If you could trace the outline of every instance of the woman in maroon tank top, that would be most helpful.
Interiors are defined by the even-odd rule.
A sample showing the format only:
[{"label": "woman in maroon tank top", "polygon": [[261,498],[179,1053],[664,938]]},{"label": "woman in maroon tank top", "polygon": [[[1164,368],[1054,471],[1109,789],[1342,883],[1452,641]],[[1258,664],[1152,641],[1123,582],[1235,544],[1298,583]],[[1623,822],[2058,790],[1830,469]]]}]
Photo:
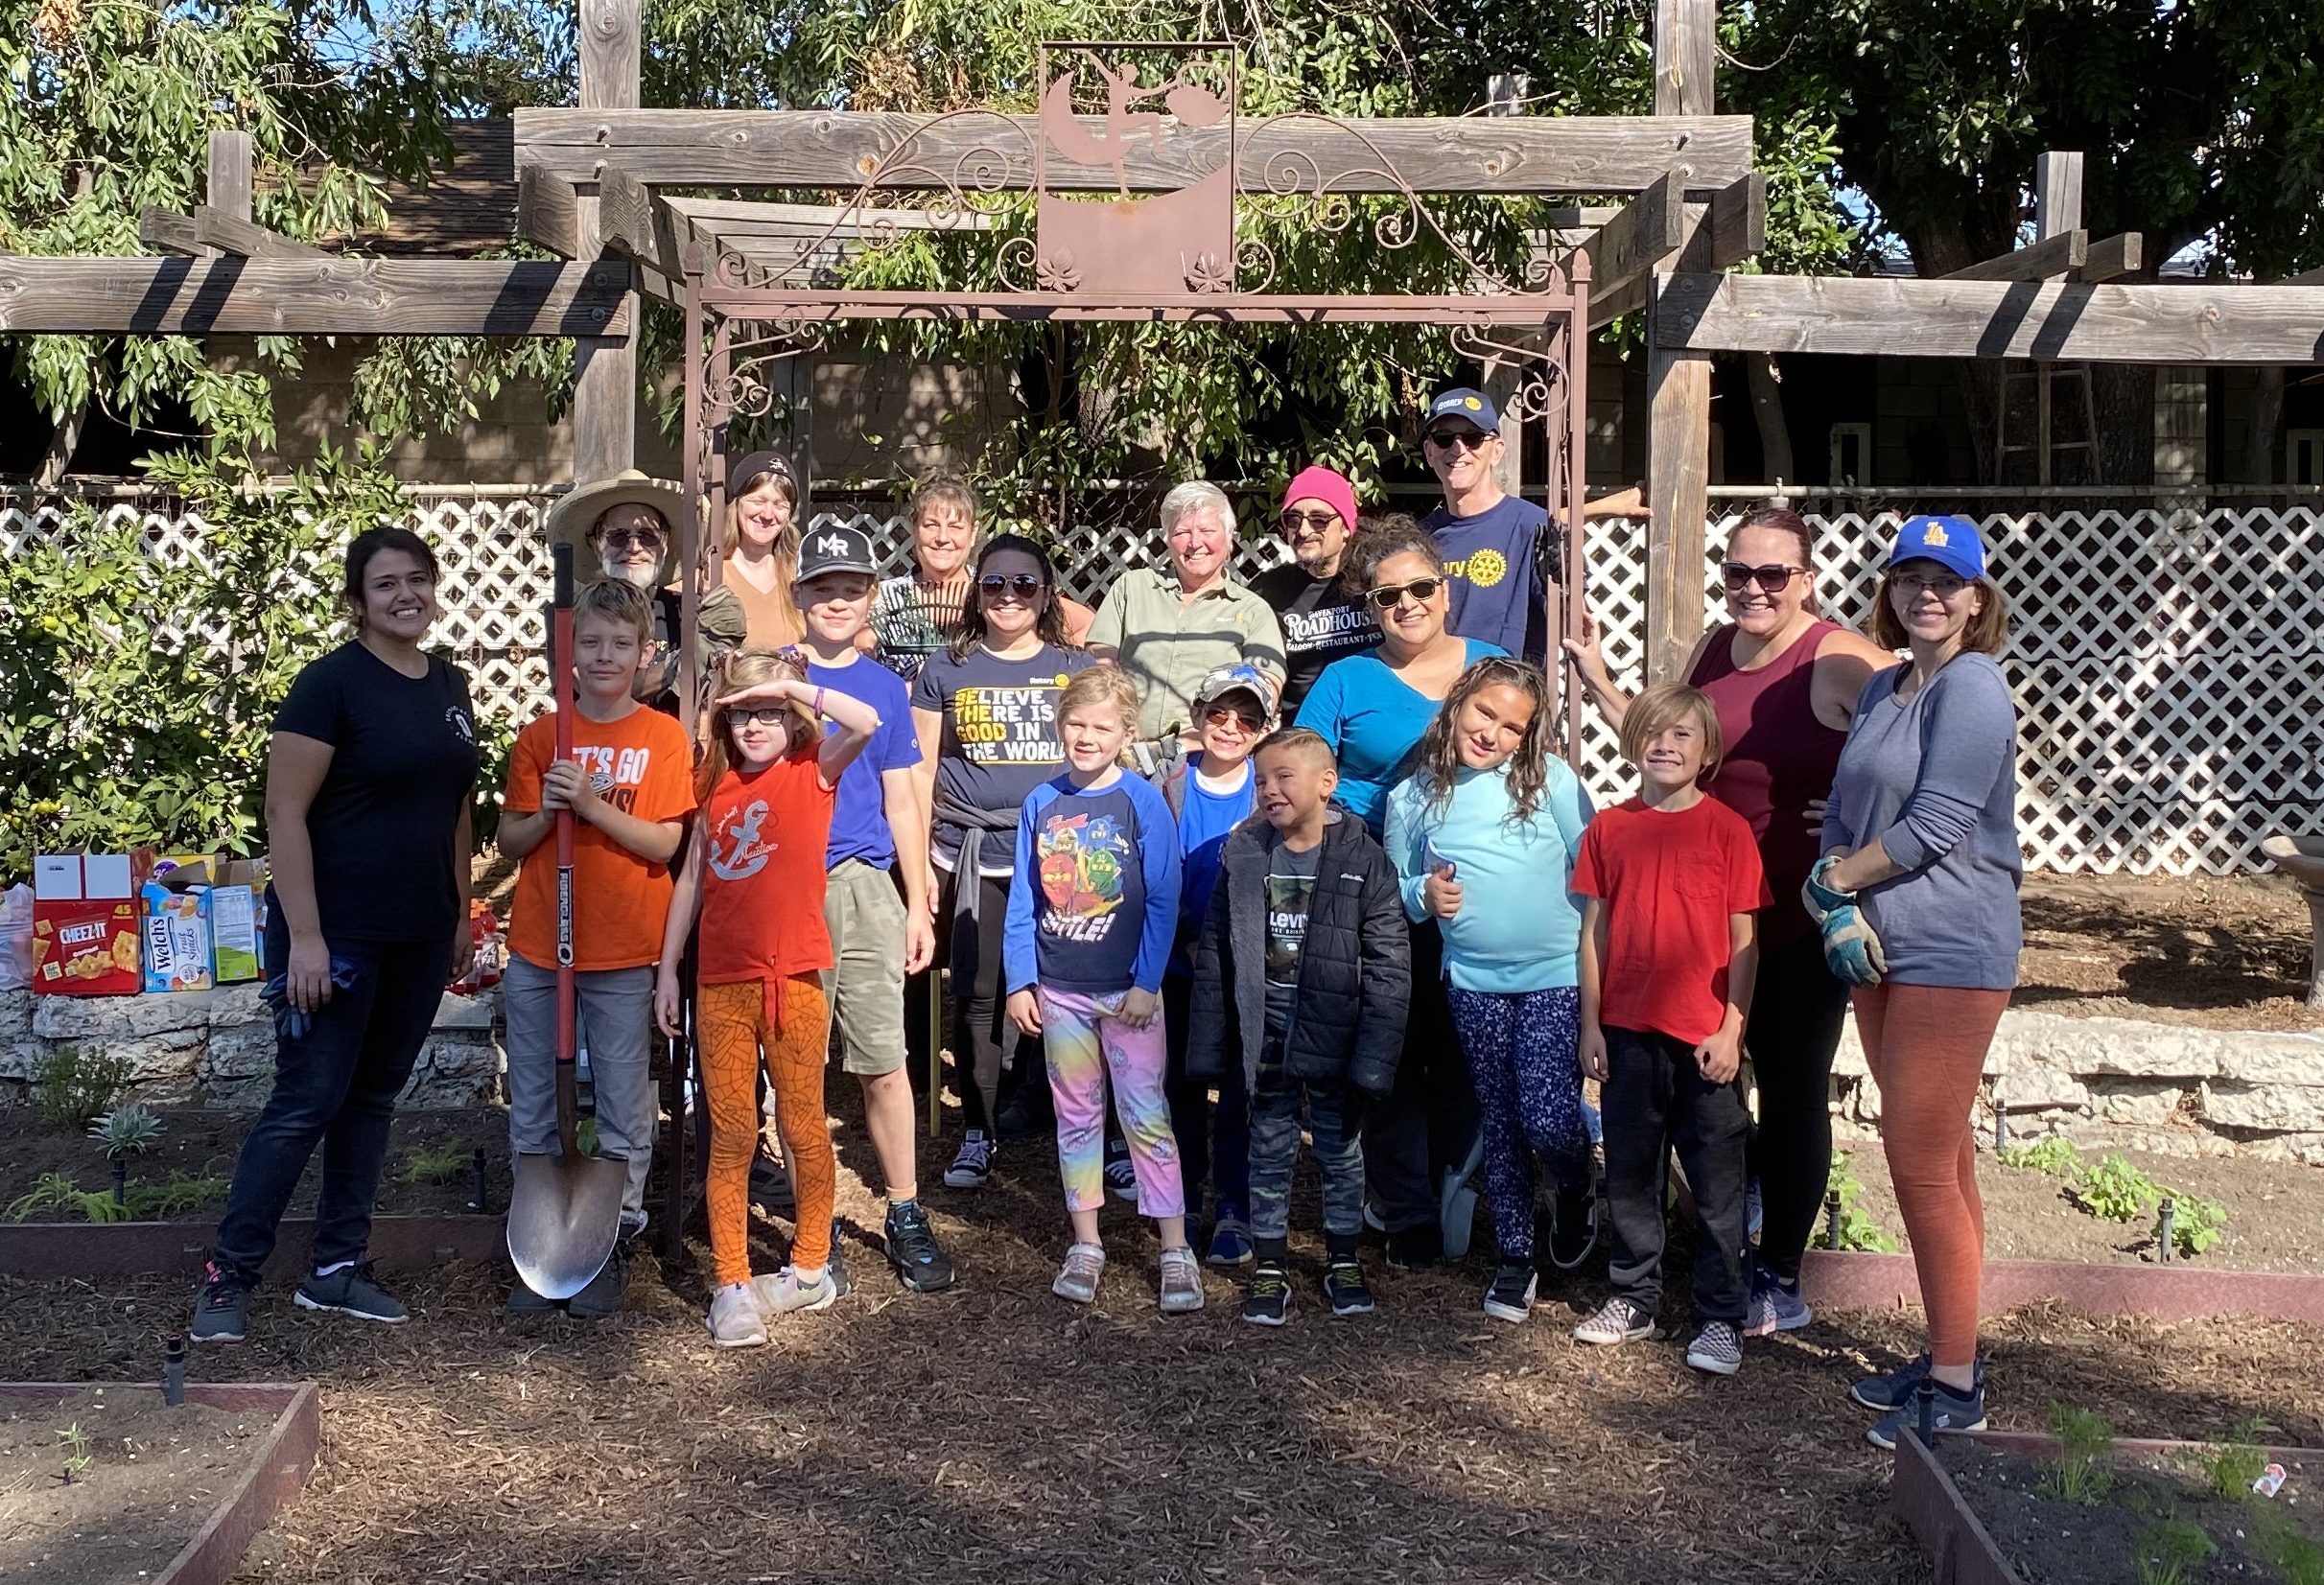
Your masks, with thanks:
[{"label": "woman in maroon tank top", "polygon": [[[1804,1326],[1812,1317],[1796,1292],[1799,1264],[1824,1196],[1830,1156],[1829,1077],[1847,1002],[1846,989],[1826,969],[1818,930],[1803,907],[1800,889],[1816,857],[1823,809],[1857,700],[1869,677],[1897,660],[1856,633],[1819,618],[1814,609],[1813,540],[1803,519],[1786,508],[1767,508],[1749,514],[1733,530],[1721,572],[1731,621],[1706,634],[1690,658],[1685,679],[1713,699],[1726,753],[1705,789],[1748,819],[1758,842],[1773,903],[1759,916],[1760,962],[1746,1041],[1760,1100],[1751,1164],[1764,1208],[1747,1332],[1756,1336]],[[1586,618],[1578,637],[1564,643],[1583,684],[1608,723],[1618,729],[1629,704],[1607,671],[1595,621]]]}]

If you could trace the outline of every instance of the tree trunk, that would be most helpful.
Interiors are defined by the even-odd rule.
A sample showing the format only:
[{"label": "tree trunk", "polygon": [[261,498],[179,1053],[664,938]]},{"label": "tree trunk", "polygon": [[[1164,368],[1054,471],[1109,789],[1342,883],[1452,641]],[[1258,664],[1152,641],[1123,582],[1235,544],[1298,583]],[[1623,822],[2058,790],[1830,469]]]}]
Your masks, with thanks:
[{"label": "tree trunk", "polygon": [[41,489],[53,488],[63,479],[80,443],[89,410],[89,401],[84,398],[64,414],[57,424],[35,476],[35,485]]},{"label": "tree trunk", "polygon": [[1746,355],[1750,402],[1762,447],[1762,478],[1770,482],[1797,480],[1788,425],[1781,400],[1781,371],[1772,354],[1759,353]]},{"label": "tree trunk", "polygon": [[2256,378],[2250,408],[2244,464],[2247,482],[2264,485],[2276,483],[2277,438],[2281,423],[2286,381],[2283,366],[2262,366],[2255,370]]}]

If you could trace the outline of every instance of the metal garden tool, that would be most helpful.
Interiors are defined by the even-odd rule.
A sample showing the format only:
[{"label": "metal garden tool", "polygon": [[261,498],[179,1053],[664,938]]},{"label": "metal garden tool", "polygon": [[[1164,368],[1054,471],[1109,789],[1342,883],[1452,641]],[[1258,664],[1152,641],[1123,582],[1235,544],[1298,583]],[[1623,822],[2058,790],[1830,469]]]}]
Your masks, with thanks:
[{"label": "metal garden tool", "polygon": [[[575,1000],[573,939],[573,880],[575,816],[569,808],[557,811],[555,832],[557,874],[557,982],[555,1063],[558,1151],[516,1155],[506,1230],[508,1252],[522,1280],[535,1293],[550,1299],[571,1298],[595,1278],[611,1255],[618,1238],[627,1167],[624,1157],[582,1155],[576,1139]],[[573,551],[569,544],[554,547],[554,601],[552,623],[551,673],[554,691],[556,764],[571,761],[573,730]]]}]

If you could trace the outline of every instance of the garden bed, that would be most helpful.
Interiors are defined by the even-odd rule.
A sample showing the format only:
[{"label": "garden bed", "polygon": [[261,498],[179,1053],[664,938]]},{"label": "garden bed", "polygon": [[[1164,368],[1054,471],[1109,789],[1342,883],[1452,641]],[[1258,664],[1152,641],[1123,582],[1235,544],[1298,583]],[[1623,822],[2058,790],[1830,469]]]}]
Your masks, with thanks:
[{"label": "garden bed", "polygon": [[312,1468],[318,1441],[317,1393],[313,1384],[191,1386],[181,1406],[167,1406],[158,1387],[142,1385],[0,1384],[0,1580],[57,1585],[219,1585],[230,1576],[252,1538],[296,1496]]},{"label": "garden bed", "polygon": [[2294,1031],[2324,1028],[2324,1012],[2306,1006],[2312,922],[2297,885],[2282,875],[2164,877],[2028,874],[2021,894],[2026,941],[2014,1008],[2078,1016],[2109,1016],[2225,1029]]}]

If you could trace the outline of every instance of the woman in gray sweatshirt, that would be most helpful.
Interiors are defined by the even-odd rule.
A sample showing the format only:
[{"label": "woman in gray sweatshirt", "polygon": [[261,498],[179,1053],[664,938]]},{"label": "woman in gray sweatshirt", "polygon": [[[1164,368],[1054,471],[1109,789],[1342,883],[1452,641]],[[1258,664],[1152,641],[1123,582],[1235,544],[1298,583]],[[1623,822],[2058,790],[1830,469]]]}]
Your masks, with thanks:
[{"label": "woman in gray sweatshirt", "polygon": [[1883,1099],[1883,1145],[1914,1257],[1929,1324],[1930,1351],[1900,1371],[1857,1384],[1850,1395],[1886,1415],[1867,1436],[1890,1449],[1913,1416],[1920,1381],[1933,1377],[1937,1425],[1968,1431],[1985,1423],[1975,1342],[1984,1239],[1970,1116],[1988,1045],[2016,983],[2022,929],[2018,894],[2022,864],[2015,823],[2017,716],[2007,683],[1994,657],[2007,644],[2007,613],[1973,522],[1961,517],[1913,517],[1903,525],[1872,611],[1872,640],[1886,648],[1911,648],[1911,664],[1876,675],[1861,694],[1827,807],[1820,861],[1806,889],[1835,971],[1851,983],[1859,1036]]}]

